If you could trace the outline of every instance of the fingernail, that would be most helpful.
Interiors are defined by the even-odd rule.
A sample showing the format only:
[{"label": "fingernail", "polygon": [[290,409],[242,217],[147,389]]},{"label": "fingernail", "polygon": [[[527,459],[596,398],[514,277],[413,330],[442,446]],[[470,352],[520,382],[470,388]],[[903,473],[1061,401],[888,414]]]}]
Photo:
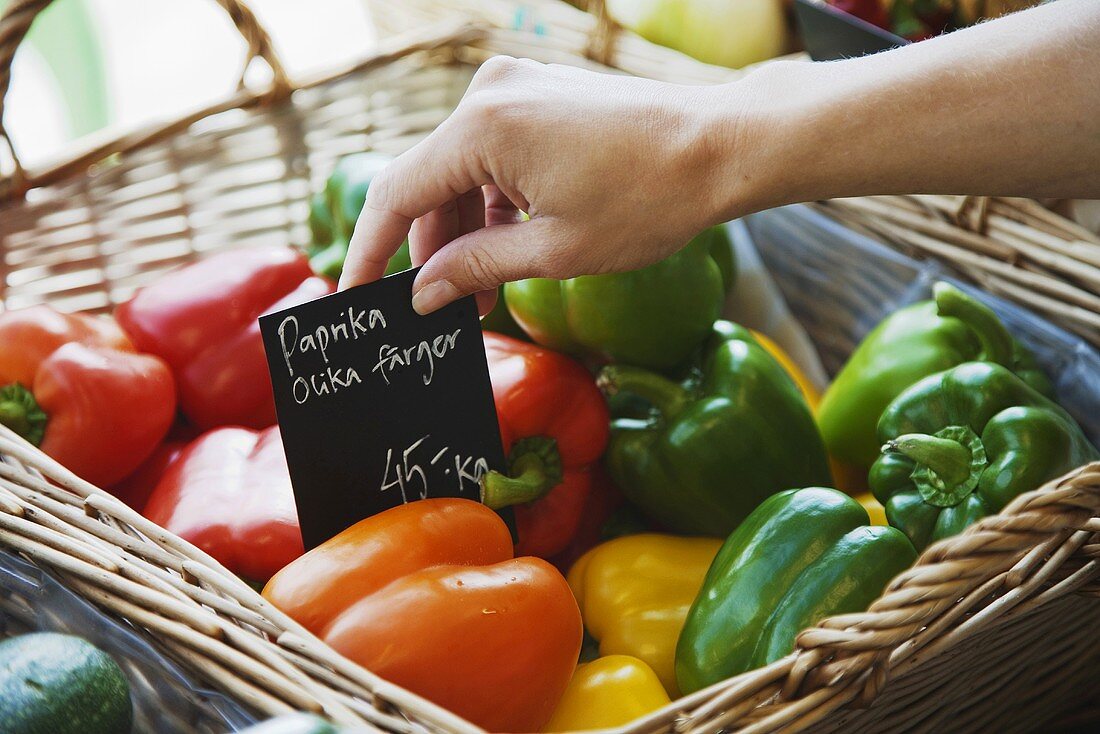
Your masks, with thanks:
[{"label": "fingernail", "polygon": [[457,299],[460,295],[458,290],[448,280],[439,280],[424,286],[414,293],[412,297],[412,306],[419,315],[426,315]]}]

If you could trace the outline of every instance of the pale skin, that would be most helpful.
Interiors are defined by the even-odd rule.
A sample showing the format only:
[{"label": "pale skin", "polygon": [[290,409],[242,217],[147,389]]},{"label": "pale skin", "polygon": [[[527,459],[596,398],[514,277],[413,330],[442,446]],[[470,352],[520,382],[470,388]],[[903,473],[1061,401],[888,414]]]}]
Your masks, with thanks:
[{"label": "pale skin", "polygon": [[423,266],[413,285],[413,307],[425,314],[473,292],[483,314],[492,308],[498,284],[529,277],[561,278],[634,269],[666,257],[707,226],[770,207],[818,199],[876,194],[933,193],[1100,199],[1100,0],[1062,0],[915,45],[867,57],[828,63],[776,62],[725,86],[687,87],[501,57],[483,64],[455,112],[425,140],[394,161],[372,185],[355,230],[340,287],[345,288],[381,278],[387,261],[409,234],[413,264]]}]

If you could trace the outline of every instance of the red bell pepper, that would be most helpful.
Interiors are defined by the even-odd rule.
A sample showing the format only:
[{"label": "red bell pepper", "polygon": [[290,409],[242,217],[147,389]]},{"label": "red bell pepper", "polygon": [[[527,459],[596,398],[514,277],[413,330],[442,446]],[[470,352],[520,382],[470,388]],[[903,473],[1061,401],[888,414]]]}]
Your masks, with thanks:
[{"label": "red bell pepper", "polygon": [[885,30],[892,30],[888,11],[881,0],[829,0],[829,4],[838,9]]},{"label": "red bell pepper", "polygon": [[162,357],[171,366],[178,382],[180,407],[193,424],[202,429],[232,424],[263,429],[274,424],[276,419],[271,384],[257,318],[267,312],[293,306],[333,292],[332,282],[313,275],[305,255],[284,247],[254,247],[220,253],[170,273],[137,292],[133,298],[117,307],[116,318],[139,349]]},{"label": "red bell pepper", "polygon": [[560,570],[567,573],[574,563],[586,552],[597,545],[609,539],[606,529],[615,514],[625,503],[625,499],[608,475],[603,466],[598,464],[593,466],[591,471],[592,481],[591,489],[581,510],[581,516],[574,534],[564,548],[548,559]]},{"label": "red bell pepper", "polygon": [[118,325],[108,318],[62,314],[47,306],[35,306],[0,314],[0,421],[81,477],[98,486],[110,485],[126,476],[146,459],[166,434],[175,416],[175,386],[168,365],[154,356],[138,354]]},{"label": "red bell pepper", "polygon": [[155,488],[167,470],[189,444],[197,437],[198,433],[194,428],[177,420],[162,443],[158,445],[145,461],[123,480],[111,486],[109,490],[113,495],[122,500],[129,506],[139,512],[143,510]]},{"label": "red bell pepper", "polygon": [[483,502],[494,509],[514,505],[518,538],[516,555],[533,555],[546,558],[562,551],[577,532],[587,499],[593,490],[595,470],[609,437],[609,418],[607,406],[591,375],[576,361],[545,348],[488,331],[483,336],[502,439],[508,453],[509,474],[491,472],[482,478]]},{"label": "red bell pepper", "polygon": [[251,581],[263,582],[304,552],[289,474],[277,425],[260,432],[235,427],[216,429],[206,433],[187,446],[158,483],[143,511],[147,518],[205,551],[233,572]]}]

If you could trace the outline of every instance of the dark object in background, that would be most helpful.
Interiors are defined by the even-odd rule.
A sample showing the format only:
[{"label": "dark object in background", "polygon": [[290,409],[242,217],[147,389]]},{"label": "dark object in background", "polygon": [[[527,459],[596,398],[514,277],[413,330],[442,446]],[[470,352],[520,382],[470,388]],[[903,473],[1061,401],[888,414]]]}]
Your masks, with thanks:
[{"label": "dark object in background", "polygon": [[906,45],[909,41],[819,0],[795,0],[794,12],[800,35],[807,51],[814,61],[827,61],[862,56]]}]

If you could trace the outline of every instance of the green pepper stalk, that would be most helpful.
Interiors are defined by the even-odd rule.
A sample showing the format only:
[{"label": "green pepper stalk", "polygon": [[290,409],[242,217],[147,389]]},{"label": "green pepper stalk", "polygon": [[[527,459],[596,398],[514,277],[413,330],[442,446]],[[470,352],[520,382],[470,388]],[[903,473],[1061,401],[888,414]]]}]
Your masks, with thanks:
[{"label": "green pepper stalk", "polygon": [[906,456],[914,462],[915,468],[911,477],[926,503],[939,507],[951,507],[960,503],[975,489],[984,470],[988,464],[985,449],[979,436],[967,426],[948,426],[934,435],[920,434],[905,434],[886,443],[882,451],[898,453]]},{"label": "green pepper stalk", "polygon": [[0,388],[0,423],[6,426],[33,445],[38,447],[43,440],[48,419],[47,414],[42,410],[31,391],[21,384],[13,383]]},{"label": "green pepper stalk", "polygon": [[607,397],[614,397],[624,391],[636,395],[649,403],[665,421],[675,419],[686,406],[690,398],[689,391],[682,386],[663,376],[640,368],[623,365],[613,365],[605,368],[598,374],[597,384]]},{"label": "green pepper stalk", "polygon": [[953,317],[963,322],[977,338],[981,347],[976,360],[996,363],[1009,368],[1013,366],[1015,347],[1015,342],[997,315],[988,307],[947,282],[940,281],[933,285],[933,299],[936,305],[937,313],[941,318]]},{"label": "green pepper stalk", "polygon": [[515,505],[533,502],[541,498],[562,481],[563,475],[562,463],[556,440],[546,436],[534,436],[519,439],[510,451],[508,474],[492,471],[482,477],[482,500],[485,505],[496,510]]}]

